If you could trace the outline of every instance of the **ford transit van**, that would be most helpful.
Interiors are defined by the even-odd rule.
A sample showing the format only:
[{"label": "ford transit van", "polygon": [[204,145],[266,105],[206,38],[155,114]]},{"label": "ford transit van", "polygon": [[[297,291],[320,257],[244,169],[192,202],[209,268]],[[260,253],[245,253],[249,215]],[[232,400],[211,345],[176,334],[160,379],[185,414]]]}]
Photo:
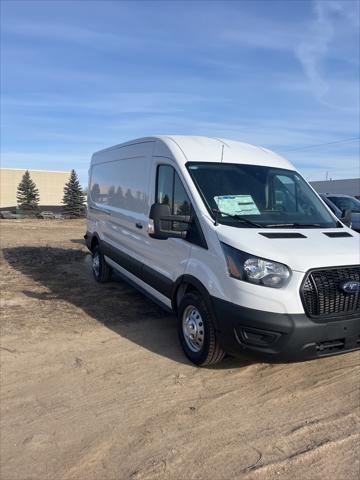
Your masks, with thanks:
[{"label": "ford transit van", "polygon": [[164,307],[176,313],[180,343],[187,357],[195,364],[203,366],[220,362],[226,354],[254,356],[265,361],[297,361],[353,351],[360,348],[360,236],[336,217],[294,167],[284,158],[264,148],[225,139],[184,136],[159,136],[138,139],[100,151],[93,155],[89,172],[87,232],[85,238],[92,255],[92,268],[96,282],[107,282],[114,271]]}]

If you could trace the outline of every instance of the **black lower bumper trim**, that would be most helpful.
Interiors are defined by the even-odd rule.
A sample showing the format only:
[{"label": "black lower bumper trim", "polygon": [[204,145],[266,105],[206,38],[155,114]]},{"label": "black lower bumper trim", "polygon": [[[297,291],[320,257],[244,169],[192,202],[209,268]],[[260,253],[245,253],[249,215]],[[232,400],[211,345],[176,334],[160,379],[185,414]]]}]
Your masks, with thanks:
[{"label": "black lower bumper trim", "polygon": [[300,361],[343,353],[360,349],[360,317],[349,319],[328,322],[316,323],[304,314],[285,314],[269,312],[246,308],[218,298],[212,297],[212,302],[215,310],[219,342],[224,350],[233,355],[249,355],[265,361]]}]

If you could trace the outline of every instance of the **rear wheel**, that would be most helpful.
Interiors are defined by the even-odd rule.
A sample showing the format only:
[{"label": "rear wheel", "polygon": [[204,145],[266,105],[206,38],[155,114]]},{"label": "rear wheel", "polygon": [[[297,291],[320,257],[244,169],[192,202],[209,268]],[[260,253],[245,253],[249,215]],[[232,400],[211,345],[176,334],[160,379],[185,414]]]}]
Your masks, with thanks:
[{"label": "rear wheel", "polygon": [[220,347],[217,339],[214,325],[213,314],[207,306],[204,300],[198,292],[191,292],[184,295],[180,303],[178,310],[178,332],[181,345],[187,357],[195,364],[201,366],[206,366],[218,363],[224,358],[225,353]]},{"label": "rear wheel", "polygon": [[92,251],[93,255],[92,262],[92,269],[95,280],[100,283],[104,283],[110,281],[112,273],[112,269],[106,262],[103,254],[101,250],[99,245],[96,245]]}]

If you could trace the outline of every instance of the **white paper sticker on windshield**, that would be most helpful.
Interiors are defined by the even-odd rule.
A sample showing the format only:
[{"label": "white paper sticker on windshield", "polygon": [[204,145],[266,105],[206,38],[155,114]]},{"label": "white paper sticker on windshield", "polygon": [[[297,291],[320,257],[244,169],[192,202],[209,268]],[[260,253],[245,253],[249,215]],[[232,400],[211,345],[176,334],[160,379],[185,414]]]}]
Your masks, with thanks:
[{"label": "white paper sticker on windshield", "polygon": [[230,215],[259,215],[260,213],[251,195],[224,195],[222,196],[215,196],[214,199],[220,211],[221,211]]}]

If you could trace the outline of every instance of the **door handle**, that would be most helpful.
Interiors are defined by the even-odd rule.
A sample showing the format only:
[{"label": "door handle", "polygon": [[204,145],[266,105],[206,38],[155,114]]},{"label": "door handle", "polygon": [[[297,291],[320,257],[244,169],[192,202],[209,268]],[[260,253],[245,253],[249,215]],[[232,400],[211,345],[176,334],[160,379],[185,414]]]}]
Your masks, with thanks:
[{"label": "door handle", "polygon": [[139,223],[134,224],[136,225],[136,228],[141,229],[143,228],[143,225],[142,224],[138,222]]}]

